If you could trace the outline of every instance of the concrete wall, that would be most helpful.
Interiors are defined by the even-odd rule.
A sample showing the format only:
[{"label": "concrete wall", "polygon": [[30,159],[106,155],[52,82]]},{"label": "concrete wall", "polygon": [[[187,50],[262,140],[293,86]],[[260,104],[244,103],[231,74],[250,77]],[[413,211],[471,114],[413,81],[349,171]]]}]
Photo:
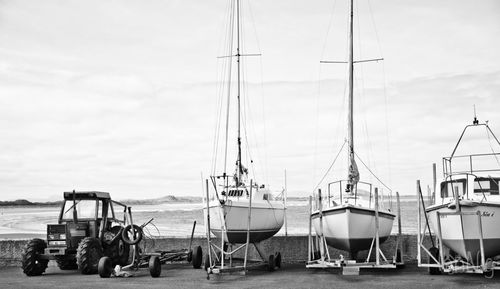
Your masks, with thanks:
[{"label": "concrete wall", "polygon": [[[303,262],[307,260],[308,244],[308,240],[307,236],[275,236],[265,241],[261,244],[266,254],[271,254],[277,252],[281,252],[283,262],[289,263],[294,262]],[[20,266],[21,256],[25,246],[28,240],[5,240],[0,242],[0,266]],[[146,240],[146,251],[181,249],[189,247],[189,238],[162,238],[160,239]],[[417,255],[417,235],[403,235],[402,238],[404,257],[405,263],[415,263]],[[392,236],[380,246],[386,258],[391,259],[394,253],[394,247],[397,239],[396,236]],[[193,241],[193,247],[198,245],[202,246],[204,254],[206,253],[207,242],[205,238],[195,238]],[[348,258],[348,253],[336,249],[330,248],[330,254],[333,259],[341,254]],[[357,259],[365,259],[368,252],[360,252]],[[256,259],[258,255],[252,247],[250,251],[252,258]],[[55,262],[50,263],[55,264]]]}]

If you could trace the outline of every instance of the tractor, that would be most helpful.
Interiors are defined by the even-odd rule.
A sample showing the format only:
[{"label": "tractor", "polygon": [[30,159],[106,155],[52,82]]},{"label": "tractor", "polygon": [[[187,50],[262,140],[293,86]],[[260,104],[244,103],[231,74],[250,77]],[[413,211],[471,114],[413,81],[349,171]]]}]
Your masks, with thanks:
[{"label": "tractor", "polygon": [[83,274],[95,274],[98,270],[98,264],[101,257],[108,257],[113,265],[127,265],[130,252],[130,246],[139,242],[142,237],[142,230],[137,226],[132,224],[131,208],[111,199],[109,193],[94,191],[72,192],[64,192],[64,201],[61,207],[57,224],[47,224],[47,241],[37,238],[29,241],[22,256],[22,270],[28,276],[36,276],[44,273],[48,265],[49,260],[55,260],[61,270],[78,270]]}]

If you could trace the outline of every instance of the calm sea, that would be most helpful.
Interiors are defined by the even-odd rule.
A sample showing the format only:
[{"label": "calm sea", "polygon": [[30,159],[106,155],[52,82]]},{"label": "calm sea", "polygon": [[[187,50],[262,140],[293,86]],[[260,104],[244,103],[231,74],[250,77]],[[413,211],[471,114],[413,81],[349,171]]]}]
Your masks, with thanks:
[{"label": "calm sea", "polygon": [[[132,206],[133,217],[136,224],[142,224],[153,218],[152,224],[145,227],[151,236],[182,237],[190,236],[194,220],[196,221],[195,236],[205,236],[204,220],[202,210],[202,204],[196,203],[166,203],[157,205],[140,205]],[[0,239],[13,238],[29,238],[33,236],[46,235],[46,225],[57,222],[59,212],[59,208],[55,207],[37,207],[31,208],[9,207],[0,207]],[[309,210],[307,201],[289,201],[287,212],[287,231],[289,235],[300,235],[308,233],[308,218]],[[401,204],[402,228],[403,233],[417,233],[417,205],[415,200],[403,200]],[[394,222],[393,233],[397,232],[397,223]],[[285,226],[278,234],[285,235]]]}]

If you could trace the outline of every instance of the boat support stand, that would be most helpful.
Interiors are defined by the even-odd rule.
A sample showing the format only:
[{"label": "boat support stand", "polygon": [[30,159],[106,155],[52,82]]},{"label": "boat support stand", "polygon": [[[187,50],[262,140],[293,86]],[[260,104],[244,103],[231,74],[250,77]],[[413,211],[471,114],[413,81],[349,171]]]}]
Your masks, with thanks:
[{"label": "boat support stand", "polygon": [[[417,202],[418,208],[417,225],[418,229],[417,234],[417,259],[419,267],[427,267],[430,275],[438,275],[442,273],[454,274],[457,273],[469,273],[482,274],[487,278],[493,278],[495,270],[500,270],[500,262],[485,258],[484,253],[484,244],[482,228],[482,216],[479,212],[464,212],[460,211],[454,212],[437,212],[437,232],[433,235],[430,229],[429,222],[429,218],[426,212],[422,191],[421,192],[420,180],[417,180]],[[449,255],[449,248],[443,245],[442,241],[441,220],[441,216],[447,216],[450,215],[457,215],[461,218],[472,215],[477,215],[479,241],[480,247],[480,255],[478,259],[475,263],[470,260],[466,260],[462,258],[454,258]],[[427,255],[427,262],[423,261],[423,256]],[[424,217],[426,223],[422,225],[422,217]],[[431,248],[427,248],[429,242],[431,243]]]},{"label": "boat support stand", "polygon": [[[399,193],[396,192],[397,202],[397,207],[398,233],[395,245],[395,248],[392,260],[387,259],[380,248],[379,237],[379,218],[378,189],[375,187],[375,213],[376,233],[372,241],[368,255],[365,261],[359,263],[355,260],[350,260],[346,259],[341,255],[336,259],[331,259],[326,240],[323,234],[323,224],[322,220],[323,214],[322,205],[321,190],[318,191],[319,203],[320,233],[313,236],[312,229],[312,195],[309,199],[309,217],[308,260],[306,264],[306,268],[320,269],[335,268],[342,269],[342,275],[359,275],[360,269],[372,268],[373,269],[383,269],[402,268],[404,265],[403,254],[401,220],[401,215]],[[370,261],[373,252],[375,255],[375,262]]]},{"label": "boat support stand", "polygon": [[[266,258],[264,251],[260,246],[260,242],[250,242],[250,233],[252,202],[252,181],[250,181],[249,201],[249,205],[247,227],[247,235],[246,242],[242,244],[235,244],[229,243],[224,239],[227,234],[227,228],[224,221],[222,229],[222,237],[220,241],[211,239],[210,222],[209,193],[209,189],[208,180],[206,180],[206,229],[208,253],[205,257],[205,269],[207,273],[207,279],[210,279],[211,274],[221,277],[225,273],[238,273],[245,276],[249,269],[267,268],[268,271],[273,271],[277,268],[281,268],[281,255],[279,252]],[[249,245],[253,245],[261,260],[249,260]],[[243,258],[235,256],[238,252],[244,250]]]}]

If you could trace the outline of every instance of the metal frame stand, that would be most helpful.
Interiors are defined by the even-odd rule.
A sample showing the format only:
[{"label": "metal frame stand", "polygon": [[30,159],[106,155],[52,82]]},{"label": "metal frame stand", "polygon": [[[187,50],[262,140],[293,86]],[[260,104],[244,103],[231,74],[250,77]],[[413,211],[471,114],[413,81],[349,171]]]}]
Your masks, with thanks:
[{"label": "metal frame stand", "polygon": [[[380,248],[379,237],[379,216],[378,191],[375,187],[375,213],[376,231],[367,257],[365,261],[359,263],[355,260],[345,259],[342,254],[336,259],[331,259],[326,240],[323,234],[323,216],[321,190],[318,191],[319,207],[320,229],[319,234],[312,235],[312,197],[309,198],[309,213],[310,217],[309,224],[308,255],[308,261],[305,268],[323,269],[330,268],[342,268],[343,275],[358,275],[361,268],[380,268],[378,269],[400,268],[404,266],[403,253],[401,225],[401,217],[399,193],[396,192],[397,202],[397,207],[398,233],[392,261],[387,259]],[[369,262],[373,252],[375,255],[375,262]]]},{"label": "metal frame stand", "polygon": [[[275,262],[274,254],[267,260],[262,248],[260,248],[260,242],[250,242],[251,215],[252,207],[252,190],[253,184],[250,180],[249,205],[247,227],[247,235],[246,242],[242,244],[238,244],[230,243],[225,240],[225,236],[227,236],[227,229],[224,219],[222,222],[221,240],[211,239],[210,220],[209,189],[208,180],[206,180],[206,208],[207,212],[206,219],[206,230],[208,254],[207,253],[208,263],[206,263],[205,268],[207,272],[207,279],[210,279],[210,274],[214,274],[220,276],[225,273],[238,273],[245,275],[249,269],[266,268],[270,271],[274,271],[275,267],[280,267]],[[253,245],[262,260],[250,260],[248,254],[250,245]],[[235,254],[244,249],[244,257],[240,258],[234,257]],[[236,248],[232,249],[234,245]]]},{"label": "metal frame stand", "polygon": [[[430,274],[439,274],[442,272],[450,274],[459,273],[470,273],[483,274],[488,278],[493,278],[495,270],[500,270],[500,262],[489,259],[485,259],[484,252],[484,244],[482,228],[482,216],[480,212],[464,212],[460,211],[454,212],[437,212],[437,231],[433,236],[428,221],[428,216],[425,209],[419,180],[417,180],[417,196],[418,214],[417,218],[418,223],[417,240],[418,244],[417,249],[417,258],[419,267],[428,267]],[[477,215],[480,249],[480,255],[479,262],[474,263],[470,260],[464,259],[460,257],[456,258],[452,257],[448,254],[449,248],[444,245],[442,241],[441,220],[441,216],[448,216],[451,215],[458,215],[461,219],[465,216]],[[428,236],[431,240],[433,248],[438,248],[439,252],[439,256],[437,256],[424,246],[424,239]],[[422,211],[427,223],[422,229],[421,218],[422,220]],[[422,262],[422,255],[427,255],[428,262]],[[437,247],[435,247],[434,240],[437,240]]]}]

